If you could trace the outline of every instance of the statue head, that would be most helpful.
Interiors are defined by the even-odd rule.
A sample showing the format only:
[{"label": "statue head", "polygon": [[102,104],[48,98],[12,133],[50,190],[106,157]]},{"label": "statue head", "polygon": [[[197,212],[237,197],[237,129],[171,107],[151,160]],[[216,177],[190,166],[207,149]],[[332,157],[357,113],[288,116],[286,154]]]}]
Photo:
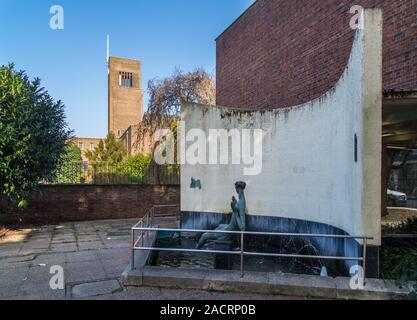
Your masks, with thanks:
[{"label": "statue head", "polygon": [[244,191],[246,187],[246,183],[241,181],[235,183],[236,192],[239,194]]}]

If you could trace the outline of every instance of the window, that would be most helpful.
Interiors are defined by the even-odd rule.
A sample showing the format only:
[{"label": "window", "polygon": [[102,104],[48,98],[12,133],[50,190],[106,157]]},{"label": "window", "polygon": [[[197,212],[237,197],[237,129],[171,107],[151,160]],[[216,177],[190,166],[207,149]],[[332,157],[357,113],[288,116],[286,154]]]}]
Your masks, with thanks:
[{"label": "window", "polygon": [[94,151],[94,143],[90,143],[90,149],[88,150],[93,151]]},{"label": "window", "polygon": [[133,79],[133,75],[132,73],[124,72],[119,72],[119,86],[125,88],[130,88],[132,87]]},{"label": "window", "polygon": [[88,169],[89,165],[88,161],[82,161],[82,167],[81,169],[82,173],[88,172]]},{"label": "window", "polygon": [[80,142],[79,145],[78,145],[80,150],[83,151],[83,147],[84,147],[82,142]]}]

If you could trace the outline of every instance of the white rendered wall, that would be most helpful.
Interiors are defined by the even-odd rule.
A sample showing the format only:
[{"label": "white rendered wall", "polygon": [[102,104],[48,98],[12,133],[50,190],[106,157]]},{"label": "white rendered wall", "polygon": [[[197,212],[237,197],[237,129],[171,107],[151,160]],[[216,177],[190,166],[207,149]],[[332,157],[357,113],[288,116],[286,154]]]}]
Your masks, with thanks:
[{"label": "white rendered wall", "polygon": [[[234,183],[241,180],[247,182],[246,192],[248,215],[273,216],[311,221],[327,224],[341,229],[352,235],[363,235],[375,237],[373,244],[380,245],[381,179],[381,149],[382,15],[380,10],[365,10],[365,29],[357,31],[348,65],[335,87],[320,98],[296,107],[269,111],[249,112],[225,108],[196,105],[184,105],[181,118],[185,123],[185,135],[190,129],[201,128],[208,135],[209,129],[264,129],[263,152],[263,171],[257,176],[243,176],[243,165],[183,165],[181,173],[181,211],[228,213],[231,199],[234,194]],[[191,178],[201,180],[202,190],[190,188]],[[354,162],[355,134],[358,138],[358,162]]]}]

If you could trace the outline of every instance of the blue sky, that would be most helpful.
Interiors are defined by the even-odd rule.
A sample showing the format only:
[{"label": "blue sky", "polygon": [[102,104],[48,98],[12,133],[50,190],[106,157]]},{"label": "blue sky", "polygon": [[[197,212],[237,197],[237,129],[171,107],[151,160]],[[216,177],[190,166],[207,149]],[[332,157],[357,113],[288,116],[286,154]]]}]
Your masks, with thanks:
[{"label": "blue sky", "polygon": [[[68,123],[78,136],[95,137],[104,137],[107,132],[107,82],[106,59],[106,34],[111,36],[111,55],[142,60],[142,85],[145,90],[148,80],[168,76],[177,67],[185,71],[201,66],[211,73],[215,74],[215,38],[241,14],[254,0],[70,0],[0,0],[0,66],[11,62],[15,63],[17,69],[25,69],[30,77],[38,77],[42,79],[42,84],[56,100],[60,99],[65,103]],[[49,10],[52,5],[61,5],[64,9],[65,29],[53,31],[49,27],[50,15]],[[145,110],[147,98],[145,95]]]}]

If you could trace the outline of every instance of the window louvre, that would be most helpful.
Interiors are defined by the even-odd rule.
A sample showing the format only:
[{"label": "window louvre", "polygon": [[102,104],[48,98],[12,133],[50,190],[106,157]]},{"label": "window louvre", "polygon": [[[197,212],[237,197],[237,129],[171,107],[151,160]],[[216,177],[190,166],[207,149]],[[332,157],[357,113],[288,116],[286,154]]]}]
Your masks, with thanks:
[{"label": "window louvre", "polygon": [[133,84],[133,74],[128,72],[119,72],[119,86],[125,88],[131,88]]}]

